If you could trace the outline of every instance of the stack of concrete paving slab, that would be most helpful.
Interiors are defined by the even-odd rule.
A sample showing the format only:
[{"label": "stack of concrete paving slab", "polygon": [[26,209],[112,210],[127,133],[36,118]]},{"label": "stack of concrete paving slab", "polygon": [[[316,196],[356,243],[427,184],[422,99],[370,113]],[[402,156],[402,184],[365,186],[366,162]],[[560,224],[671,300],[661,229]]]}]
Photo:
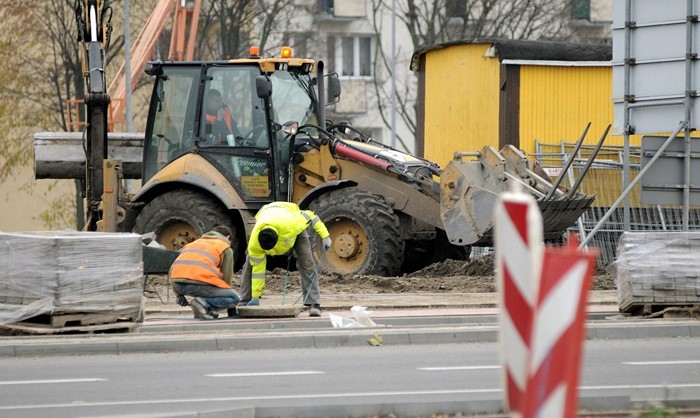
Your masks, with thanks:
[{"label": "stack of concrete paving slab", "polygon": [[621,312],[648,313],[656,308],[675,306],[700,305],[700,232],[625,232],[621,237],[618,243],[616,267],[617,273],[618,303]]},{"label": "stack of concrete paving slab", "polygon": [[86,326],[127,321],[139,324],[143,319],[145,300],[143,294],[144,283],[141,236],[133,234],[63,231],[51,232],[0,233],[0,325],[21,323],[36,325],[43,324],[50,328],[62,328],[68,326]]}]

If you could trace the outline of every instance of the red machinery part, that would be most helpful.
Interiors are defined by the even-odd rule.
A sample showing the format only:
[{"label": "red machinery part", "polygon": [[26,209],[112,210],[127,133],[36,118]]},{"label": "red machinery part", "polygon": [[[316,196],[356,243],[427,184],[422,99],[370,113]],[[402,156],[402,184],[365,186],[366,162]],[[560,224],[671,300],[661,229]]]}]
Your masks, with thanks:
[{"label": "red machinery part", "polygon": [[385,161],[376,158],[372,156],[359,151],[345,145],[341,143],[337,143],[334,151],[337,155],[361,162],[368,165],[381,168],[388,171],[388,168],[391,164]]}]

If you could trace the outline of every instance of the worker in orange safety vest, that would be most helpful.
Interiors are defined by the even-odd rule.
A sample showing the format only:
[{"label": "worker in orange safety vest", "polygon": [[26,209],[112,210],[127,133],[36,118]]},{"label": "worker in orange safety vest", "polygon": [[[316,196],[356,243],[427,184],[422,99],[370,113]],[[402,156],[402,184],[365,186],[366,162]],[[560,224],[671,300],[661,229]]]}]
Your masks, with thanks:
[{"label": "worker in orange safety vest", "polygon": [[217,90],[212,88],[208,90],[207,104],[205,118],[205,122],[212,125],[212,133],[215,143],[225,143],[230,134],[234,137],[242,137],[236,123],[233,119],[230,108],[224,103],[221,93]]},{"label": "worker in orange safety vest", "polygon": [[[190,306],[196,319],[213,319],[218,317],[218,310],[228,309],[228,316],[236,316],[235,308],[240,299],[238,294],[231,286],[234,260],[231,245],[232,234],[228,228],[223,226],[217,226],[211,231],[204,234],[198,239],[184,246],[169,271],[169,277],[173,287],[177,303],[181,306]],[[185,296],[193,296],[189,302]]]}]

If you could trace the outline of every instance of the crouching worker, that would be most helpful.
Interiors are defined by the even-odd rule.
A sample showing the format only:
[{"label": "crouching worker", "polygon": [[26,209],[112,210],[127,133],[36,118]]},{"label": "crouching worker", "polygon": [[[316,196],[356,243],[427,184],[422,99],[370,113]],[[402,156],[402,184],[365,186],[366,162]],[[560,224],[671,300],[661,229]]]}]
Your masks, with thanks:
[{"label": "crouching worker", "polygon": [[[204,234],[198,239],[184,246],[169,271],[169,277],[176,295],[176,302],[181,306],[190,306],[196,319],[213,319],[219,316],[216,311],[227,309],[229,316],[235,316],[236,312],[235,308],[240,299],[236,291],[232,289],[231,282],[233,274],[233,252],[231,248],[231,232],[227,227],[217,226],[211,231]],[[189,302],[184,296],[193,296]]]},{"label": "crouching worker", "polygon": [[301,285],[304,304],[309,307],[309,315],[317,317],[321,315],[319,283],[318,276],[307,229],[310,225],[322,240],[324,252],[330,250],[332,242],[326,227],[314,212],[307,210],[301,210],[296,204],[287,202],[273,202],[262,207],[256,216],[256,223],[253,229],[247,249],[247,257],[241,273],[241,303],[250,306],[259,305],[259,300],[265,288],[266,256],[287,255],[293,252],[296,259],[296,266],[301,276]]}]

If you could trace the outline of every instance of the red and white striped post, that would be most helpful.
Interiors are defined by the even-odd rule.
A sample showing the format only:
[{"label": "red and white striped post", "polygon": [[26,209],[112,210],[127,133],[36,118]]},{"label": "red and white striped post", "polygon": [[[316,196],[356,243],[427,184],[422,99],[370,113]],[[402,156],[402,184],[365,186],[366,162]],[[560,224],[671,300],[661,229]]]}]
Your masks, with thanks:
[{"label": "red and white striped post", "polygon": [[512,416],[522,416],[525,404],[525,394],[528,377],[528,363],[531,341],[531,330],[543,253],[543,233],[541,213],[535,201],[530,195],[518,191],[503,193],[495,211],[495,244],[496,274],[500,297],[500,348],[504,390],[507,407]]},{"label": "red and white striped post", "polygon": [[528,380],[525,399],[525,418],[533,417],[572,418],[577,416],[578,406],[578,385],[585,328],[585,309],[596,257],[596,252],[583,252],[578,250],[579,241],[577,235],[570,233],[567,246],[558,248],[548,246],[545,251],[532,331],[532,336],[530,348]]}]

